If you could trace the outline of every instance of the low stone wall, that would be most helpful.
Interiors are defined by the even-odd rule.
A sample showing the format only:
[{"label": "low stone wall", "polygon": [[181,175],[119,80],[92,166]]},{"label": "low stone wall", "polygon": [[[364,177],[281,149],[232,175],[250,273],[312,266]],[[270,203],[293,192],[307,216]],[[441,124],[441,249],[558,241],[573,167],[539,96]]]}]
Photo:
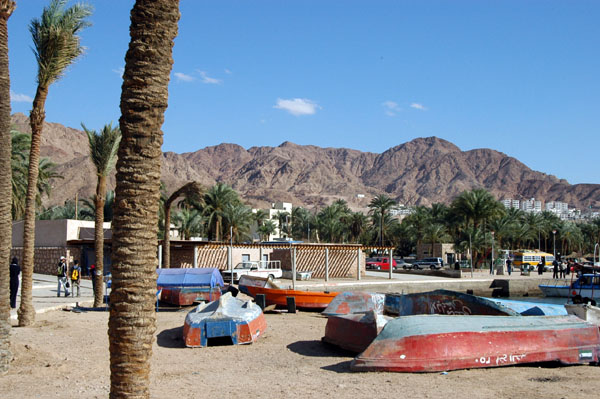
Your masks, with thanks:
[{"label": "low stone wall", "polygon": [[[80,260],[81,256],[81,252],[80,247],[68,246],[66,247],[38,247],[34,248],[34,273],[37,273],[51,275],[56,275],[58,262],[61,256],[65,256],[69,265],[71,265],[75,259]],[[10,258],[16,256],[22,266],[23,260],[23,247],[12,247]]]}]

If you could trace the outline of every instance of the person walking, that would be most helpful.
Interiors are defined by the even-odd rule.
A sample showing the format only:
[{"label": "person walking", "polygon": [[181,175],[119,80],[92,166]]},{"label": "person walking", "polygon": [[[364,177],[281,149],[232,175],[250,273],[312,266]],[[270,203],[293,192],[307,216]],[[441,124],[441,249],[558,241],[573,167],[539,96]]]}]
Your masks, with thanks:
[{"label": "person walking", "polygon": [[512,271],[512,261],[509,257],[506,261],[507,272],[509,276],[511,275]]},{"label": "person walking", "polygon": [[545,260],[545,259],[546,258],[542,257],[537,266],[538,271],[538,275],[542,275],[544,270]]},{"label": "person walking", "polygon": [[19,286],[19,276],[21,269],[18,263],[18,259],[15,257],[13,257],[10,266],[10,307],[14,309],[16,306],[16,299]]},{"label": "person walking", "polygon": [[70,274],[71,282],[71,287],[73,295],[74,297],[75,295],[75,288],[77,288],[77,297],[80,297],[80,288],[81,272],[81,268],[79,264],[78,260],[75,260]]},{"label": "person walking", "polygon": [[61,255],[57,270],[58,285],[57,290],[57,297],[60,297],[61,287],[62,286],[65,292],[65,297],[70,295],[68,287],[67,275],[68,267],[66,263],[66,258]]}]

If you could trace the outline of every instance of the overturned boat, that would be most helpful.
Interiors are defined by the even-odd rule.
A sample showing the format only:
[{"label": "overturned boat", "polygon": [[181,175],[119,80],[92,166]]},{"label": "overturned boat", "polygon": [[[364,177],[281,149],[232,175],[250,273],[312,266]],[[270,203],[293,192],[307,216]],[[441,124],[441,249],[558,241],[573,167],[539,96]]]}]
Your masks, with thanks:
[{"label": "overturned boat", "polygon": [[267,326],[262,309],[251,301],[244,301],[234,297],[230,293],[226,293],[217,300],[206,304],[201,304],[187,314],[184,325],[183,337],[186,347],[204,347],[213,342],[237,344],[247,344],[253,342],[266,331]]},{"label": "overturned boat", "polygon": [[240,277],[239,284],[240,291],[254,298],[259,294],[264,294],[266,305],[276,305],[282,307],[287,306],[287,297],[294,297],[297,309],[320,310],[325,309],[329,304],[339,293],[333,292],[304,291],[279,288],[271,279],[244,275]]},{"label": "overturned boat", "polygon": [[390,320],[368,348],[351,362],[351,369],[355,371],[434,372],[460,369],[493,367],[529,363],[557,361],[563,364],[576,364],[598,362],[600,354],[600,334],[598,326],[586,322],[574,316],[507,316],[503,317],[468,315],[419,315],[400,317]]},{"label": "overturned boat", "polygon": [[385,294],[381,293],[376,293],[356,291],[341,292],[331,301],[327,307],[321,314],[328,316],[352,314],[361,313],[365,313],[369,311],[373,311],[378,314],[383,314],[385,297]]},{"label": "overturned boat", "polygon": [[188,306],[199,301],[214,301],[220,298],[224,284],[222,277],[218,269],[214,268],[175,268],[171,269],[157,269],[157,288],[162,291],[159,299],[164,302],[179,306]]},{"label": "overturned boat", "polygon": [[514,316],[519,315],[519,313],[492,300],[486,298],[449,290],[440,289],[428,292],[407,294],[385,294],[384,313],[393,315],[404,316],[430,314],[453,315],[479,315],[502,316]]},{"label": "overturned boat", "polygon": [[365,313],[359,314],[348,314],[328,317],[324,335],[322,341],[352,352],[359,353],[365,350],[372,342],[382,330],[389,320],[393,320],[391,317],[376,313],[372,310]]}]

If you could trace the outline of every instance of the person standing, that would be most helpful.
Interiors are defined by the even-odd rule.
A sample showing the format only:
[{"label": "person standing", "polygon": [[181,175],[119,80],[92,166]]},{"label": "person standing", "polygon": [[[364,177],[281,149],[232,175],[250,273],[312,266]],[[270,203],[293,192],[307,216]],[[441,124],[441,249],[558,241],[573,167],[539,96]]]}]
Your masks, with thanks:
[{"label": "person standing", "polygon": [[537,266],[538,271],[538,275],[542,275],[544,270],[545,263],[545,259],[546,258],[542,257]]},{"label": "person standing", "polygon": [[77,288],[77,297],[80,297],[80,288],[81,272],[81,268],[79,264],[78,260],[75,260],[70,275],[71,280],[71,284],[73,296],[75,296],[75,288]]},{"label": "person standing", "polygon": [[555,258],[552,263],[553,265],[553,279],[558,279],[559,277],[559,264],[557,260]]},{"label": "person standing", "polygon": [[508,274],[510,276],[512,272],[512,261],[509,257],[506,261],[506,265]]},{"label": "person standing", "polygon": [[[92,289],[95,294],[95,288],[96,284],[95,277],[95,271],[96,267],[95,264],[91,264],[89,271],[90,271],[90,277],[92,281]],[[95,295],[94,293],[93,295]]]},{"label": "person standing", "polygon": [[57,290],[57,297],[60,297],[61,287],[62,286],[65,292],[65,297],[70,295],[67,285],[68,281],[67,280],[67,272],[68,267],[66,263],[66,258],[61,255],[57,270],[58,285]]},{"label": "person standing", "polygon": [[18,259],[15,257],[13,257],[10,266],[10,307],[14,309],[16,306],[16,299],[19,286],[19,276],[21,269],[18,263]]}]

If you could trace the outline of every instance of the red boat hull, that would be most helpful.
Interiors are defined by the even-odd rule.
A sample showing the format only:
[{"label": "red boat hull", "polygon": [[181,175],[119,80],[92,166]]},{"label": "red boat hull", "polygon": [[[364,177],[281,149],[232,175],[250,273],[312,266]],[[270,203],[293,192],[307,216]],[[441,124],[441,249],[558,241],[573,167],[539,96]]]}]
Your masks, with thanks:
[{"label": "red boat hull", "polygon": [[163,288],[161,293],[160,300],[163,302],[179,306],[187,306],[191,305],[195,302],[208,302],[218,300],[221,295],[220,287],[215,287],[211,288],[207,287],[208,288]]},{"label": "red boat hull", "polygon": [[574,364],[598,362],[600,354],[600,334],[597,326],[589,325],[590,327],[555,330],[477,332],[473,331],[408,336],[397,340],[392,339],[376,340],[352,362],[351,368],[356,371],[432,372],[460,369],[493,367],[529,363],[557,361],[563,364]]}]

